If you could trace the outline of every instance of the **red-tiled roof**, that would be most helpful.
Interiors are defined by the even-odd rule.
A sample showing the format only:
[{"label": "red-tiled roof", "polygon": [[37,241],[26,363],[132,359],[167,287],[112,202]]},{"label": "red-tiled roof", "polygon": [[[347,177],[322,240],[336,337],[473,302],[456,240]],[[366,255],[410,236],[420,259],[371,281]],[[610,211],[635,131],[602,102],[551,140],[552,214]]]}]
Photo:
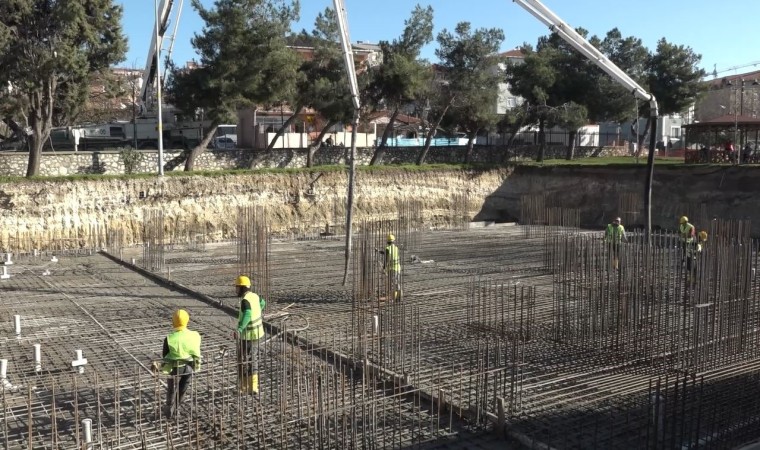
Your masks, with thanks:
[{"label": "red-tiled roof", "polygon": [[521,58],[524,57],[524,53],[522,49],[518,48],[515,49],[500,53],[499,55],[503,57]]},{"label": "red-tiled roof", "polygon": [[745,84],[747,83],[751,84],[752,82],[756,80],[760,81],[760,70],[756,70],[756,71],[716,78],[707,82],[713,87],[720,87],[724,85],[729,81],[735,86],[740,86],[742,78],[745,80]]}]

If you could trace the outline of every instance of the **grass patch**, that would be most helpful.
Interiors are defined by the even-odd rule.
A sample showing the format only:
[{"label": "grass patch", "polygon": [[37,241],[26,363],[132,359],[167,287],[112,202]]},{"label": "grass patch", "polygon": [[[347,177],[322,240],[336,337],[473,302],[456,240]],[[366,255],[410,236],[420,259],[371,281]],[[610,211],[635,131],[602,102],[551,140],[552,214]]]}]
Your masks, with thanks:
[{"label": "grass patch", "polygon": [[[644,157],[637,160],[635,157],[621,156],[619,157],[599,157],[581,158],[572,160],[560,159],[548,159],[541,163],[538,163],[534,161],[516,162],[515,165],[544,166],[618,166],[616,165],[626,166],[637,165],[646,166],[648,160]],[[655,160],[655,165],[684,165],[683,157],[657,157]]]}]

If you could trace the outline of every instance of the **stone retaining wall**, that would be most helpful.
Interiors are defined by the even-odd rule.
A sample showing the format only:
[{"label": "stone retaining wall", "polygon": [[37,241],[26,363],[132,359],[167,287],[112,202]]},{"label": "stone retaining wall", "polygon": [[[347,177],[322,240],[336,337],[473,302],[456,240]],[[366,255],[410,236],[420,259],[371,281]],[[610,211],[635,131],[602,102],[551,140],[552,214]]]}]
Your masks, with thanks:
[{"label": "stone retaining wall", "polygon": [[[276,149],[268,153],[244,149],[232,150],[208,150],[199,156],[195,165],[196,170],[223,170],[248,168],[253,157],[257,160],[256,168],[297,168],[306,166],[307,149]],[[45,152],[41,161],[40,176],[62,176],[80,174],[121,174],[125,172],[122,153],[116,150],[85,152]],[[508,156],[503,146],[475,146],[470,162],[500,164],[508,158],[533,158],[537,149],[532,146],[511,149]],[[0,153],[0,176],[22,176],[26,174],[28,154],[19,152]],[[426,163],[464,163],[466,147],[452,147],[430,147]],[[388,147],[380,160],[382,164],[414,164],[422,149],[415,147]],[[319,149],[314,158],[314,165],[337,165],[346,164],[347,148],[332,147]],[[153,173],[157,171],[158,155],[156,150],[138,150],[140,157],[133,173]],[[606,147],[601,149],[593,147],[579,147],[576,152],[577,157],[627,155],[627,149],[618,147]],[[184,156],[182,150],[168,150],[164,152],[165,170],[180,171],[184,169]],[[369,164],[375,148],[358,148],[357,153],[357,163],[361,165]],[[547,147],[546,158],[564,158],[565,148]]]}]

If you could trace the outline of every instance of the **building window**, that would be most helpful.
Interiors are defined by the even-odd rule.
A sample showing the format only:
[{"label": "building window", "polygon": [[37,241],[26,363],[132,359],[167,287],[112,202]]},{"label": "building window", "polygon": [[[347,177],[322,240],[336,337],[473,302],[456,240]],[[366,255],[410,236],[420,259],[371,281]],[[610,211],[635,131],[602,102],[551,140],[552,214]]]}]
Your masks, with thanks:
[{"label": "building window", "polygon": [[680,131],[681,131],[680,127],[671,127],[670,137],[675,138],[681,137],[680,136]]}]

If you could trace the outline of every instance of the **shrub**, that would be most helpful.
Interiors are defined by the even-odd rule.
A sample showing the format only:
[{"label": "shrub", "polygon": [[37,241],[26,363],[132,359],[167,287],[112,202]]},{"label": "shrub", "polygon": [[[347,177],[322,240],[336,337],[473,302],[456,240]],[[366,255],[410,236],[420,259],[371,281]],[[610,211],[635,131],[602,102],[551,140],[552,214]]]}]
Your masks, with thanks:
[{"label": "shrub", "polygon": [[124,170],[125,174],[133,174],[139,165],[143,158],[143,155],[137,150],[130,147],[119,149],[119,156],[124,166]]}]

